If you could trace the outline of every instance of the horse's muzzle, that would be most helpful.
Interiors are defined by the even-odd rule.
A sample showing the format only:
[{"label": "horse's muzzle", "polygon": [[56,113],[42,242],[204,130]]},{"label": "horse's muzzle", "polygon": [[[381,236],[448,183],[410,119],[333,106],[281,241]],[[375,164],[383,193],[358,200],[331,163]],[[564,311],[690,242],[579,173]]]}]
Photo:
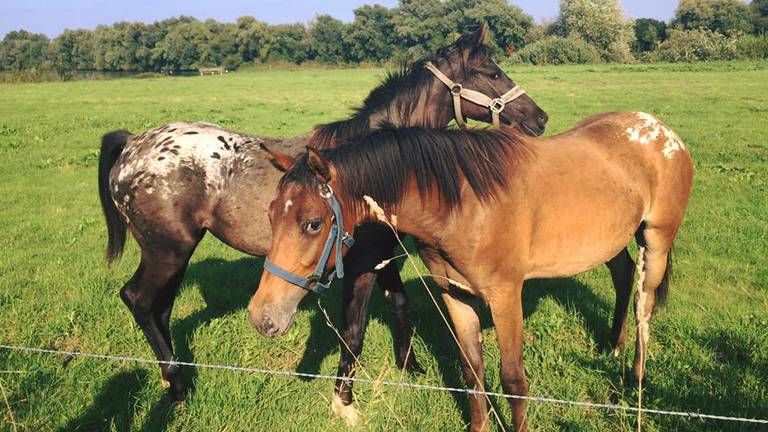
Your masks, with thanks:
[{"label": "horse's muzzle", "polygon": [[260,310],[256,310],[250,307],[248,309],[248,318],[252,326],[263,336],[272,338],[282,336],[290,329],[293,323],[296,311],[284,312],[269,305],[265,305]]}]

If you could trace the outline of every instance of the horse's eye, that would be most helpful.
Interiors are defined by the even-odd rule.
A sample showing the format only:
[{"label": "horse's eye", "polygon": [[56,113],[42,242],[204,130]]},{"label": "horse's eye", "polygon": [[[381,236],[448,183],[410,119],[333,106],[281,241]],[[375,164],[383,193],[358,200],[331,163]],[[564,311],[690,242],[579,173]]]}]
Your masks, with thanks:
[{"label": "horse's eye", "polygon": [[495,72],[491,75],[491,79],[496,80],[498,80],[500,77],[500,73],[496,72]]},{"label": "horse's eye", "polygon": [[307,234],[312,235],[317,234],[322,226],[322,220],[310,220],[302,223],[302,231]]}]

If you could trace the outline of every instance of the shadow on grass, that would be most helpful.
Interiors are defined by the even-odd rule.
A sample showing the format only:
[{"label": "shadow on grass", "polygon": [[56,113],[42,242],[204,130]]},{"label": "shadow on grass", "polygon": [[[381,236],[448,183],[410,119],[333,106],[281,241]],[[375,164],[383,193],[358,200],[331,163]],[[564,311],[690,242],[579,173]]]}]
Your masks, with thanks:
[{"label": "shadow on grass", "polygon": [[[525,318],[534,313],[540,301],[545,298],[551,298],[567,309],[576,310],[582,317],[590,335],[602,346],[607,347],[609,329],[613,306],[606,303],[589,288],[576,280],[565,279],[550,281],[531,281],[526,283],[523,296]],[[442,377],[441,386],[464,388],[465,384],[458,349],[454,343],[447,343],[452,337],[418,279],[413,279],[405,283],[406,291],[409,295],[411,315],[414,327],[427,349],[436,358],[438,371]],[[298,370],[305,373],[318,373],[321,364],[329,354],[338,354],[339,346],[337,336],[328,327],[324,317],[313,301],[303,303],[302,308],[315,310],[310,319],[311,333]],[[378,320],[390,324],[390,314],[380,289],[375,288],[369,305],[369,320]],[[339,284],[322,299],[323,306],[327,311],[337,328],[342,316],[341,305],[341,286]],[[492,327],[493,323],[489,309],[478,298],[474,304],[484,329]],[[469,423],[469,407],[466,395],[452,392],[457,408],[461,411],[464,422]],[[430,287],[435,297],[439,297],[439,288],[430,283]],[[500,403],[507,403],[503,400],[492,400],[498,411]],[[438,300],[440,308],[447,317],[442,301]],[[499,367],[495,364],[487,364],[486,369]],[[496,391],[501,389],[488,389]]]},{"label": "shadow on grass", "polygon": [[[545,299],[550,298],[566,309],[575,310],[584,320],[585,327],[592,338],[602,347],[607,347],[608,334],[610,323],[608,318],[612,313],[613,306],[607,304],[587,286],[573,279],[539,280],[525,282],[523,293],[523,302],[524,320],[535,313],[540,302]],[[415,325],[421,338],[436,357],[438,368],[443,378],[443,384],[452,387],[465,388],[458,348],[452,343],[445,343],[452,337],[437,314],[431,301],[426,295],[421,295],[419,300],[413,302],[413,316],[417,317]],[[483,329],[493,328],[493,321],[489,308],[478,298],[474,304]],[[466,423],[470,421],[468,400],[464,394],[454,393],[452,395]],[[407,284],[410,293],[424,292],[420,281],[415,280]],[[507,405],[507,400],[492,398],[491,400],[498,413],[502,413],[501,405]],[[497,368],[498,364],[486,362],[485,367],[486,371]],[[440,289],[432,286],[432,290],[436,297]],[[489,391],[501,392],[502,388],[489,388]],[[505,424],[505,429],[512,430],[511,424]],[[447,312],[440,301],[440,306],[447,317]]]},{"label": "shadow on grass", "polygon": [[[186,274],[183,287],[190,285],[197,285],[206,305],[204,309],[196,311],[189,315],[172,318],[171,323],[171,331],[174,344],[174,351],[176,358],[188,362],[195,362],[195,355],[190,349],[190,344],[196,329],[202,325],[215,319],[224,317],[234,313],[243,312],[255,290],[259,280],[264,258],[244,257],[234,261],[215,258],[210,258],[190,264]],[[188,387],[188,395],[194,392],[195,381],[197,376],[197,369],[188,367],[182,369],[182,375],[185,383]]]},{"label": "shadow on grass", "polygon": [[[181,361],[194,362],[196,358],[190,348],[192,338],[197,328],[212,320],[242,311],[245,309],[259,279],[263,258],[245,257],[235,261],[214,258],[192,263],[188,268],[182,289],[192,284],[197,285],[206,304],[206,308],[185,316],[173,316],[171,322],[171,331],[173,339],[175,357]],[[131,372],[123,372],[111,378],[96,398],[94,403],[83,416],[70,422],[63,430],[84,431],[110,430],[112,424],[119,430],[161,431],[168,429],[179,406],[164,394],[155,402],[147,416],[144,424],[139,427],[132,424],[134,415],[134,404],[137,399],[136,394],[145,386],[159,386],[159,370],[153,375],[145,369],[137,369]],[[184,382],[188,387],[187,397],[193,392],[197,373],[195,368],[184,367],[181,372]]]},{"label": "shadow on grass", "polygon": [[[662,353],[658,361],[669,363],[680,372],[670,371],[663,362],[655,367],[664,373],[664,379],[655,379],[650,375],[647,393],[652,398],[648,406],[688,412],[698,412],[715,415],[761,419],[768,420],[768,390],[768,360],[765,354],[765,341],[758,335],[765,335],[765,326],[753,321],[735,328],[729,323],[714,323],[712,328],[696,331],[692,337],[695,344],[706,351],[706,360],[691,364],[674,358],[670,353]],[[689,419],[682,420],[666,417],[655,419],[661,430],[703,431],[768,431],[768,425],[710,420],[705,421]]]},{"label": "shadow on grass", "polygon": [[[704,356],[682,356],[680,350],[674,350],[674,342],[663,343],[669,348],[660,350],[655,339],[670,339],[676,337],[674,331],[651,323],[651,351],[654,355],[648,360],[646,380],[643,391],[643,407],[655,409],[767,420],[766,409],[768,405],[768,393],[765,386],[768,381],[768,363],[761,351],[765,347],[745,341],[743,331],[719,328],[704,330],[694,330],[688,341],[707,352]],[[605,375],[617,391],[611,403],[627,402],[636,407],[637,389],[631,378],[631,367],[633,347],[628,347],[626,352],[619,361],[611,358],[580,356],[576,362],[585,369],[606,371]],[[646,425],[655,425],[650,430],[749,432],[768,431],[768,427],[758,424],[651,414],[644,416]],[[620,414],[631,417],[635,414]]]},{"label": "shadow on grass", "polygon": [[[751,385],[764,386],[768,381],[768,364],[759,353],[762,343],[744,339],[744,332],[737,329],[720,328],[706,332],[693,331],[692,343],[712,351],[716,361],[693,372],[681,361],[664,365],[664,358],[674,355],[660,353],[649,367],[649,380],[646,386],[647,405],[660,408],[754,417],[761,417],[768,400],[766,392],[750,393]],[[258,281],[262,259],[246,257],[235,261],[208,259],[190,265],[184,284],[197,284],[207,307],[190,315],[176,317],[171,324],[177,358],[185,361],[194,361],[194,354],[189,348],[194,331],[201,325],[214,319],[244,311]],[[528,281],[523,292],[524,317],[528,318],[535,313],[542,299],[550,299],[583,317],[584,327],[600,349],[606,347],[613,306],[595,294],[589,286],[573,279]],[[111,422],[118,425],[118,430],[140,429],[131,424],[134,409],[131,404],[142,385],[157,386],[157,377],[142,370],[118,374],[110,380],[85,414],[67,425],[63,430],[100,430]],[[465,388],[458,350],[454,344],[445,342],[451,338],[419,280],[406,281],[413,324],[427,350],[434,355],[444,386]],[[317,374],[323,361],[330,355],[338,356],[339,346],[337,337],[327,326],[324,315],[317,309],[317,296],[309,296],[299,307],[310,312],[310,335],[297,371]],[[634,399],[634,388],[624,382],[630,373],[629,367],[598,352],[576,359],[586,368],[605,371],[606,385],[618,389],[622,400]],[[650,418],[660,429],[749,431],[764,430],[755,426],[663,418]],[[173,418],[176,407],[164,396],[155,403],[140,430],[147,431],[166,430]],[[338,329],[341,320],[341,286],[338,282],[321,301]],[[389,309],[379,289],[375,288],[370,302],[369,319],[390,323]],[[488,308],[478,300],[476,306],[484,330],[493,326]],[[452,394],[465,422],[469,422],[468,402],[463,394]],[[184,378],[193,393],[196,370],[184,368]],[[693,373],[706,377],[706,384],[691,386],[690,378]],[[627,351],[631,363],[632,344],[631,309]],[[661,369],[659,375],[667,377],[665,382],[653,378],[655,368]],[[495,400],[493,405],[507,404],[502,400]],[[487,364],[485,369],[496,368],[497,364]],[[433,293],[439,293],[438,288],[432,286]],[[756,327],[750,334],[760,334]],[[656,326],[658,332],[666,331]]]},{"label": "shadow on grass", "polygon": [[145,369],[136,368],[130,371],[121,372],[110,378],[95,398],[94,402],[81,416],[65,425],[60,431],[106,431],[110,430],[125,431],[135,430],[133,423],[137,395],[148,380],[149,374]]}]

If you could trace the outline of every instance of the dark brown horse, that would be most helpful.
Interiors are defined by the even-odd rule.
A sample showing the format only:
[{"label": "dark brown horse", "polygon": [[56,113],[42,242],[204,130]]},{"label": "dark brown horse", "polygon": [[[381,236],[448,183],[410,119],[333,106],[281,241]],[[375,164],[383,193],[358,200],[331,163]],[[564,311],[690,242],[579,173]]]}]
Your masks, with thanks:
[{"label": "dark brown horse", "polygon": [[[386,124],[435,128],[447,125],[454,115],[451,92],[425,65],[433,64],[444,74],[465,87],[496,98],[515,86],[492,59],[486,43],[487,27],[483,25],[477,32],[398,73],[392,74],[368,96],[363,105],[350,119],[320,126],[312,134],[288,139],[258,137],[230,131],[205,123],[174,123],[136,135],[121,130],[107,135],[103,139],[99,168],[99,190],[109,234],[107,255],[109,263],[121,255],[128,230],[141,248],[141,261],[134,275],[119,292],[159,360],[173,361],[169,321],[175,297],[195,248],[208,231],[230,246],[250,255],[266,255],[272,238],[266,211],[280,176],[270,165],[283,163],[281,156],[272,160],[261,148],[265,143],[288,154],[297,154],[308,144],[323,148],[331,148],[348,139],[363,135]],[[360,236],[363,249],[350,255],[349,274],[344,287],[344,342],[353,350],[342,349],[339,374],[351,374],[354,359],[360,352],[367,319],[367,304],[376,276],[372,267],[383,258],[391,256],[395,238],[376,226]],[[493,111],[470,101],[461,104],[460,115],[487,122],[498,115],[505,124],[514,124],[532,134],[542,134],[548,116],[528,96],[523,95]],[[399,366],[418,370],[418,364],[409,352],[410,325],[407,313],[407,300],[396,268],[386,268],[378,275],[393,311],[396,358]],[[186,394],[175,363],[161,366],[162,381],[175,399],[183,399]],[[348,403],[352,400],[351,386],[336,389]]]},{"label": "dark brown horse", "polygon": [[[324,152],[310,151],[282,178],[276,199],[270,204],[273,244],[259,286],[249,306],[250,321],[263,333],[275,334],[261,325],[266,321],[290,324],[298,303],[308,292],[291,281],[292,275],[306,275],[320,263],[329,269],[337,263],[343,248],[334,232],[353,232],[357,225],[389,219],[398,230],[419,239],[421,258],[444,291],[443,297],[455,328],[470,389],[482,390],[484,374],[478,317],[466,296],[479,296],[490,306],[501,352],[501,381],[506,394],[526,396],[528,391],[523,365],[523,315],[520,292],[526,279],[568,277],[608,263],[618,296],[612,336],[616,350],[622,345],[635,264],[625,248],[634,236],[644,252],[642,289],[638,292],[637,314],[640,326],[634,368],[636,378],[642,377],[644,340],[657,295],[660,301],[666,296],[672,243],[681,224],[691,191],[693,169],[691,156],[677,135],[654,117],[643,113],[613,113],[594,116],[569,131],[553,137],[530,139],[511,131],[472,131],[411,129],[384,129],[338,149]],[[470,398],[472,430],[485,430],[488,426],[486,397],[474,393]],[[524,400],[510,399],[516,430],[526,430]],[[364,197],[371,196],[378,205],[370,205]]]}]

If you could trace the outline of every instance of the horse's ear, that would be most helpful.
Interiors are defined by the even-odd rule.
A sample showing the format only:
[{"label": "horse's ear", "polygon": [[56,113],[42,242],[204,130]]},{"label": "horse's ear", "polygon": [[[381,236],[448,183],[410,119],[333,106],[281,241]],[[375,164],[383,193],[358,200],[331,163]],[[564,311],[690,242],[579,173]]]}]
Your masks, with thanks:
[{"label": "horse's ear", "polygon": [[464,42],[463,47],[467,52],[472,52],[480,48],[487,47],[490,45],[490,32],[488,24],[484,21],[477,30],[473,33],[465,38]]},{"label": "horse's ear", "polygon": [[282,172],[286,172],[293,166],[295,162],[295,158],[286,154],[278,152],[267,147],[264,143],[260,143],[259,148],[264,152],[266,157],[275,168]]},{"label": "horse's ear", "polygon": [[326,158],[321,155],[318,151],[307,145],[308,159],[308,165],[318,180],[322,183],[329,184],[335,179],[336,173],[335,169]]},{"label": "horse's ear", "polygon": [[490,45],[490,31],[487,23],[483,22],[475,32],[462,38],[459,43],[460,49],[465,62],[471,63],[484,60],[488,51],[487,49]]}]

